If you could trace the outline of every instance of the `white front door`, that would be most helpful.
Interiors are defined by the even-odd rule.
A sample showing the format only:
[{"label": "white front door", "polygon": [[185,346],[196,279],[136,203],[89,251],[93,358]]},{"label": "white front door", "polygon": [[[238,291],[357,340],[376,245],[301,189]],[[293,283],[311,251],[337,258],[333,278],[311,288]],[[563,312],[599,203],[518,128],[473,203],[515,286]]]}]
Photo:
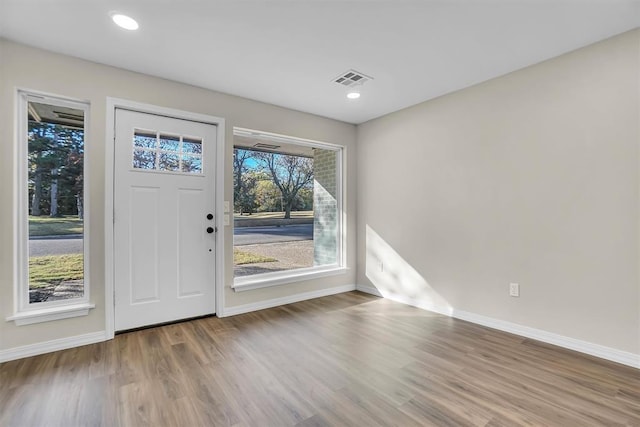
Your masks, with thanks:
[{"label": "white front door", "polygon": [[115,110],[114,225],[115,330],[123,330],[215,313],[215,180],[216,126],[197,122],[120,109]]}]

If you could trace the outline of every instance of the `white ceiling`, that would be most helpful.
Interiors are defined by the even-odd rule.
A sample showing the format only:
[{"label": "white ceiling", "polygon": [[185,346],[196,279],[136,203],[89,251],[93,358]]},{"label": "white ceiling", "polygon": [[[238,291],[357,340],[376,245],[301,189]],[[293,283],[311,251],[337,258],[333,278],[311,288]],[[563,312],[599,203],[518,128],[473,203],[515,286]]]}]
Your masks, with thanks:
[{"label": "white ceiling", "polygon": [[[385,114],[507,73],[640,26],[640,0],[333,0],[0,0],[0,37],[98,62],[353,123],[360,123]],[[362,97],[355,101],[346,99],[345,89],[330,80],[350,68],[374,77],[362,89]],[[108,14],[112,10],[132,15],[141,25],[137,32],[128,32],[113,25]]]}]

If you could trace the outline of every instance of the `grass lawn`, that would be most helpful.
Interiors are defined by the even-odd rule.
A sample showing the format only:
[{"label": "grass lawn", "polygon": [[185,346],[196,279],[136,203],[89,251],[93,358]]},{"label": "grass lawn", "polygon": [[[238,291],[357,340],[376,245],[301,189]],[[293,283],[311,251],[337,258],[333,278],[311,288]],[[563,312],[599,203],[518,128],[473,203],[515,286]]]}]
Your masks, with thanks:
[{"label": "grass lawn", "polygon": [[45,216],[37,217],[33,216],[29,216],[29,236],[36,236],[59,235],[82,234],[83,230],[83,222],[75,216],[68,216],[52,218]]},{"label": "grass lawn", "polygon": [[59,285],[62,281],[73,280],[79,280],[83,279],[83,254],[69,254],[67,255],[60,255],[33,257],[29,257],[29,285],[30,289],[44,288]]},{"label": "grass lawn", "polygon": [[258,263],[267,262],[277,262],[277,259],[254,254],[250,252],[242,251],[234,248],[234,265],[238,265]]},{"label": "grass lawn", "polygon": [[[246,214],[241,215],[238,213],[234,213],[234,219],[241,219],[239,220],[248,219],[284,219],[284,212],[260,212],[258,213],[254,213],[250,215]],[[314,218],[314,211],[291,211],[291,218],[310,219]]]}]

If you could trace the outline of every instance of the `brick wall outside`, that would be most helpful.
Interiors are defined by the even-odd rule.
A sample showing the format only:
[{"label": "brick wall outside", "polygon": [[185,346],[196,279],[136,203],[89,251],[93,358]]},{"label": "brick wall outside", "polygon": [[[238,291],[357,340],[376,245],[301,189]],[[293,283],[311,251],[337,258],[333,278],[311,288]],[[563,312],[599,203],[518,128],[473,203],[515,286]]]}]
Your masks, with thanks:
[{"label": "brick wall outside", "polygon": [[336,155],[336,151],[319,149],[315,148],[314,153],[314,193],[313,197],[314,215],[314,265],[324,265],[337,263],[337,228],[338,224],[337,211]]}]

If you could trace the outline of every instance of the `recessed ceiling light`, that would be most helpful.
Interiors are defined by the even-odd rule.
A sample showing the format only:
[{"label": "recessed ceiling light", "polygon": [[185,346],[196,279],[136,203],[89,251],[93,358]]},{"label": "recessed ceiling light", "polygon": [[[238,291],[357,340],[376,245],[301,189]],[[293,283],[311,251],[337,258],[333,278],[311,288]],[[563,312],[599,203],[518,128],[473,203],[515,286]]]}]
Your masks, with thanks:
[{"label": "recessed ceiling light", "polygon": [[361,95],[360,90],[360,86],[362,85],[355,85],[351,87],[350,87],[347,92],[347,98],[352,99],[358,99]]},{"label": "recessed ceiling light", "polygon": [[140,27],[136,20],[126,15],[121,14],[117,13],[113,13],[111,17],[114,23],[120,27],[129,30],[136,30]]}]

